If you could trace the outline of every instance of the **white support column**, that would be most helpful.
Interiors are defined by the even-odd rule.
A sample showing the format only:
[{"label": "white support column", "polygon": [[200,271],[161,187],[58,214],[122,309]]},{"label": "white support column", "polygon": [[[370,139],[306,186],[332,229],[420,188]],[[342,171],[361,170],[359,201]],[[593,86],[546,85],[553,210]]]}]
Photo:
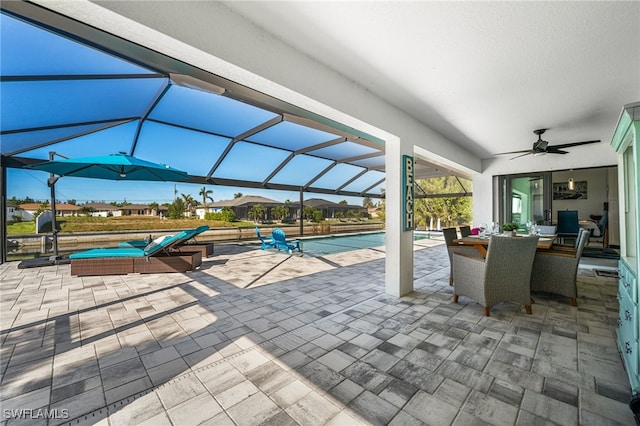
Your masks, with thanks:
[{"label": "white support column", "polygon": [[401,297],[413,291],[413,231],[403,231],[402,207],[405,202],[403,196],[402,155],[413,156],[413,144],[399,139],[386,141],[385,173],[386,177],[385,185],[386,223],[386,232],[385,285],[386,293],[396,297]]}]

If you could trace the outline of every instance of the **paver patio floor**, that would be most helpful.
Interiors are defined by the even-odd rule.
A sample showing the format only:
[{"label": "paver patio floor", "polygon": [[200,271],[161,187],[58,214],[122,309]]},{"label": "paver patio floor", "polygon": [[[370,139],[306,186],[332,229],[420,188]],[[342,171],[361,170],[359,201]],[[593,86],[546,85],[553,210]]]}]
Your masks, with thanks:
[{"label": "paver patio floor", "polygon": [[216,254],[193,273],[86,277],[71,277],[68,265],[18,270],[16,262],[0,264],[0,355],[2,424],[93,424],[327,425],[386,424],[397,425],[538,424],[557,425],[634,424],[628,405],[629,384],[614,341],[617,316],[617,280],[597,275],[588,265],[580,269],[578,308],[571,307],[566,299],[537,293],[532,315],[527,315],[521,305],[497,304],[485,318],[480,305],[464,297],[455,305],[448,282],[449,260],[441,240],[419,240],[414,247],[414,293],[398,299],[384,294],[384,252],[369,249],[317,258],[276,253],[238,245],[216,244]]}]

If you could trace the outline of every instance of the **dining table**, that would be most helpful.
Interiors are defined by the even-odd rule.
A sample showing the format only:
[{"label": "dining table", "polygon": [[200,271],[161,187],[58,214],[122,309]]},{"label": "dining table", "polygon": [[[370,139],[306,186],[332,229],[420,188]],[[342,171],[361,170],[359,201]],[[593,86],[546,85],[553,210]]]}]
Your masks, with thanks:
[{"label": "dining table", "polygon": [[[473,246],[481,253],[483,257],[486,257],[490,239],[490,234],[485,236],[468,236],[453,240],[453,243],[462,246]],[[537,250],[551,250],[555,241],[557,236],[556,234],[551,234],[549,235],[538,235],[538,239]],[[524,238],[529,237],[529,235],[521,234],[516,234],[516,236],[510,236],[504,235],[504,238]]]}]

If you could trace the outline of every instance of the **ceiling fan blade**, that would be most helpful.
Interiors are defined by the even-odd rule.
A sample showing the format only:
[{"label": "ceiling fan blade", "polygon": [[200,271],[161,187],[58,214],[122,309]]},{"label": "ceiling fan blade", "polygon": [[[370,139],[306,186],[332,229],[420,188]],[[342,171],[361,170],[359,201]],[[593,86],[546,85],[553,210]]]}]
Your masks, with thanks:
[{"label": "ceiling fan blade", "polygon": [[548,148],[550,149],[561,149],[566,148],[583,145],[602,142],[599,140],[592,140],[590,141],[586,141],[570,143],[553,145]]},{"label": "ceiling fan blade", "polygon": [[533,151],[529,149],[525,150],[521,150],[517,151],[506,152],[495,154],[493,155],[502,155],[513,154],[528,153],[532,153]]},{"label": "ceiling fan blade", "polygon": [[522,154],[511,158],[509,159],[511,160],[522,157],[528,155],[533,154],[533,152],[529,150]]},{"label": "ceiling fan blade", "polygon": [[569,152],[564,150],[558,149],[556,147],[552,146],[548,148],[547,153],[552,154],[566,154]]}]

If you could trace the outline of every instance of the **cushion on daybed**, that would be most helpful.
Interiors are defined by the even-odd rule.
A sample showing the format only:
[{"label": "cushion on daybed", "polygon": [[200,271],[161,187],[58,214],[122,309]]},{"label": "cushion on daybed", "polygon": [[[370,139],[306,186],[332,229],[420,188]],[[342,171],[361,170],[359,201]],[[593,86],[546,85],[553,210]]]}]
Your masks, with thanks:
[{"label": "cushion on daybed", "polygon": [[81,252],[70,254],[69,259],[87,259],[110,258],[117,258],[130,257],[134,258],[151,256],[162,250],[164,248],[188,236],[188,232],[183,231],[173,236],[163,236],[156,239],[147,245],[144,249],[136,248],[111,248],[93,249]]},{"label": "cushion on daybed", "polygon": [[144,257],[145,253],[144,250],[137,248],[105,248],[101,249],[93,249],[71,254],[69,257],[71,259],[95,259],[99,258],[130,257]]}]

